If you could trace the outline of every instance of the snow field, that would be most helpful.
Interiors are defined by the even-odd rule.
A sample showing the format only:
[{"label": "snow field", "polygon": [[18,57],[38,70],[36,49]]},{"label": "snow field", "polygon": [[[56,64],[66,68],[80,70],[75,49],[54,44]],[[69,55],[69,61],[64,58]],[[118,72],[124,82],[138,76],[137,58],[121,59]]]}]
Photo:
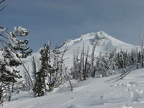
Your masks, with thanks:
[{"label": "snow field", "polygon": [[32,93],[30,92],[26,94],[27,93],[20,93],[19,95],[19,99],[15,100],[14,100],[16,96],[13,96],[13,101],[11,102],[6,102],[2,108],[143,108],[144,104],[144,76],[143,78],[144,73],[144,69],[140,69],[138,70],[133,71],[123,79],[118,81],[114,81],[116,80],[114,79],[118,77],[118,75],[119,74],[108,77],[102,78],[89,78],[88,80],[80,82],[73,80],[72,79],[73,88],[74,86],[74,91],[72,92],[70,91],[70,87],[68,82],[67,82],[54,90],[53,92],[49,93],[45,96],[37,98],[32,97]]}]

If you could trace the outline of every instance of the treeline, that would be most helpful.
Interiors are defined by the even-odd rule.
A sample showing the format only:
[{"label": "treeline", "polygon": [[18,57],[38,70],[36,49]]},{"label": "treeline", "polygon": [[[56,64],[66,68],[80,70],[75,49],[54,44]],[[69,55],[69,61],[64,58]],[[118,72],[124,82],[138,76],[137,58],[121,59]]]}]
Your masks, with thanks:
[{"label": "treeline", "polygon": [[110,75],[116,74],[117,72],[121,72],[121,74],[125,74],[128,70],[133,69],[137,69],[143,67],[143,56],[139,49],[133,49],[130,51],[119,51],[118,53],[117,49],[110,53],[100,53],[99,56],[95,56],[95,49],[97,44],[94,44],[91,52],[90,53],[89,48],[85,50],[84,46],[81,51],[80,53],[80,50],[74,51],[73,56],[73,66],[69,69],[65,66],[64,60],[68,58],[64,58],[64,55],[68,49],[68,47],[65,47],[62,52],[62,50],[60,50],[60,47],[56,47],[54,50],[50,50],[50,41],[49,43],[44,45],[44,46],[40,51],[41,56],[40,59],[40,63],[36,63],[41,65],[36,65],[34,57],[32,60],[33,74],[32,76],[35,76],[31,79],[33,80],[33,85],[32,89],[35,97],[43,96],[44,95],[48,92],[52,91],[53,89],[58,87],[66,81],[69,81],[70,86],[72,92],[73,90],[70,79],[71,80],[73,79],[81,81],[88,79],[90,77],[100,78],[101,77],[106,77]]},{"label": "treeline", "polygon": [[74,55],[73,60],[73,67],[71,69],[71,74],[73,77],[73,79],[81,80],[86,80],[86,78],[93,77],[106,77],[110,75],[115,74],[119,71],[121,70],[122,74],[124,74],[130,68],[137,69],[143,67],[143,55],[138,49],[134,49],[128,52],[126,51],[122,51],[116,52],[116,50],[110,53],[106,53],[104,54],[100,53],[100,55],[96,57],[89,53],[89,51],[86,51],[82,50],[80,54],[77,51]]}]

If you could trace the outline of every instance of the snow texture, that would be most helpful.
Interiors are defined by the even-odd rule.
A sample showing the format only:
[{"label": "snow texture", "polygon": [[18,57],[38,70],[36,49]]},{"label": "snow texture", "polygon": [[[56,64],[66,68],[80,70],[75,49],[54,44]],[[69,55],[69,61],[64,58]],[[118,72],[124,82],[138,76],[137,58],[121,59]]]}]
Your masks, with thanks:
[{"label": "snow texture", "polygon": [[72,92],[70,91],[70,87],[68,82],[67,82],[54,90],[53,92],[49,93],[45,96],[37,98],[33,98],[31,92],[24,92],[13,96],[13,100],[10,102],[5,102],[3,108],[143,108],[144,104],[144,77],[143,75],[144,69],[140,69],[138,70],[133,71],[122,80],[116,81],[115,83],[116,78],[120,75],[119,74],[108,77],[102,78],[90,78],[86,81],[78,82],[74,80],[72,80],[73,88],[74,86],[74,91]]}]

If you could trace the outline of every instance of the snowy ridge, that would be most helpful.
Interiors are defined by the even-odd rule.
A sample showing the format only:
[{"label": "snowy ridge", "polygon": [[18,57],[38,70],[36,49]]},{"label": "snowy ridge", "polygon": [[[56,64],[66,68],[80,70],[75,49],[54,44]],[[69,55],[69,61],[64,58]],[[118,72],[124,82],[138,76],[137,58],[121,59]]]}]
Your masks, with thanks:
[{"label": "snowy ridge", "polygon": [[135,49],[136,51],[136,49],[140,49],[140,47],[138,46],[136,46],[129,44],[126,43],[114,38],[106,33],[102,31],[94,33],[88,33],[84,35],[81,35],[80,38],[74,39],[75,40],[70,40],[66,41],[60,50],[62,50],[67,46],[69,50],[66,52],[65,57],[65,58],[69,58],[70,59],[66,59],[65,62],[68,67],[71,67],[73,55],[75,53],[80,53],[83,48],[84,48],[84,49],[86,53],[88,49],[89,50],[89,54],[91,54],[93,46],[94,43],[98,40],[99,40],[95,50],[95,56],[97,56],[101,53],[110,53],[116,50],[116,52],[121,51],[128,51],[128,52]]},{"label": "snowy ridge", "polygon": [[114,44],[113,45],[123,48],[122,47],[118,45],[128,46],[132,46],[131,47],[135,45],[128,44],[119,40],[114,38],[103,31],[99,31],[101,32],[92,33],[94,32],[90,33],[88,33],[84,35],[81,35],[80,38],[78,38],[73,40],[69,40],[65,42],[65,45],[70,46],[71,46],[79,42],[84,42],[89,40],[90,41],[95,41],[101,38],[105,38],[106,41],[106,39],[110,41],[112,41],[110,42]]}]

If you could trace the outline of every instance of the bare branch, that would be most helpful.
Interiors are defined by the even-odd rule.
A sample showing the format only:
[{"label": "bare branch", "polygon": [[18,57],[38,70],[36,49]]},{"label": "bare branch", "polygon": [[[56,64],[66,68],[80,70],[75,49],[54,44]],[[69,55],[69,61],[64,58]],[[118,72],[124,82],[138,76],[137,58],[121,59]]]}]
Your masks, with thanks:
[{"label": "bare branch", "polygon": [[0,11],[4,10],[7,6],[6,4],[5,6],[0,9]]},{"label": "bare branch", "polygon": [[4,2],[6,0],[1,0],[0,3],[0,4]]},{"label": "bare branch", "polygon": [[7,46],[8,45],[7,42],[3,41],[5,40],[0,40],[0,42],[4,48],[4,42]]},{"label": "bare branch", "polygon": [[7,39],[9,38],[4,35],[3,36],[3,31],[1,34],[0,32],[0,36],[1,36],[6,39]]},{"label": "bare branch", "polygon": [[[3,6],[0,10],[0,11],[4,10],[7,6],[6,4],[5,6]],[[1,0],[0,3],[1,5],[4,1],[5,3],[5,0]]]}]

